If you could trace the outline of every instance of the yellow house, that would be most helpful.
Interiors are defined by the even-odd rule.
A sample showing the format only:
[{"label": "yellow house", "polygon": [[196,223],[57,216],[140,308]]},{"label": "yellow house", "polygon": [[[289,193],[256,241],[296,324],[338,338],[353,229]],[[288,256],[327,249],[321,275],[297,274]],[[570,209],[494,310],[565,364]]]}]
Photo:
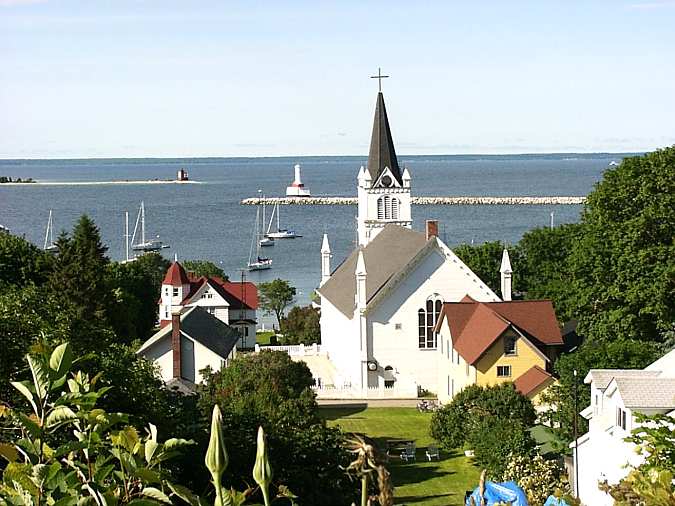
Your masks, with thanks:
[{"label": "yellow house", "polygon": [[469,384],[492,385],[504,382],[513,382],[516,388],[536,403],[541,393],[556,380],[551,376],[551,365],[563,343],[562,337],[551,301],[544,300],[492,302],[482,303],[467,297],[460,302],[444,304],[436,328],[438,339],[438,350],[442,357],[439,363],[439,385],[446,386],[438,392],[439,401],[444,402],[451,400],[458,392]]}]

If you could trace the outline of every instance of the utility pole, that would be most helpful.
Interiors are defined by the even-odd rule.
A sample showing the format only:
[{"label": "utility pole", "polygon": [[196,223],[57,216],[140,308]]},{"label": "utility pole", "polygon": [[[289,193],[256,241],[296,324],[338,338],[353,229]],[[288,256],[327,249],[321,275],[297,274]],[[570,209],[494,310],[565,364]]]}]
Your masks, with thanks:
[{"label": "utility pole", "polygon": [[574,400],[574,412],[573,427],[575,444],[574,461],[574,473],[575,471],[574,486],[575,498],[578,499],[579,497],[579,472],[578,465],[579,467],[578,448],[578,433],[577,418],[578,408],[577,401],[578,403],[577,388],[577,371],[575,368],[573,372],[574,386],[573,396]]}]

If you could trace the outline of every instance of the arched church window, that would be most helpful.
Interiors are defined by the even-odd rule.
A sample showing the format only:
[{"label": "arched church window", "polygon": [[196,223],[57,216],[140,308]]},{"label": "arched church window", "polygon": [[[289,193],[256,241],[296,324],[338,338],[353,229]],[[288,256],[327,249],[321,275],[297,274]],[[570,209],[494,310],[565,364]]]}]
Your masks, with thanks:
[{"label": "arched church window", "polygon": [[399,219],[400,202],[398,198],[386,195],[379,198],[377,202],[377,216],[379,220],[395,220]]},{"label": "arched church window", "polygon": [[439,295],[435,294],[428,298],[423,308],[418,309],[418,330],[419,348],[423,349],[436,348],[436,335],[434,329],[441,313],[443,303],[442,299]]}]

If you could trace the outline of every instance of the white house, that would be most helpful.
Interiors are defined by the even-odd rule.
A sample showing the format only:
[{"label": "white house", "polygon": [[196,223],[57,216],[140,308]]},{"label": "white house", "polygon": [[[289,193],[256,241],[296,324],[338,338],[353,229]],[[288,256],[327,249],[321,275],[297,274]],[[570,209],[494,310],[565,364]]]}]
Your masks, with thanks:
[{"label": "white house", "polygon": [[325,237],[321,248],[322,266],[321,287],[317,290],[321,298],[321,346],[336,370],[335,386],[350,386],[356,389],[403,385],[416,384],[435,393],[438,389],[438,345],[434,329],[444,302],[456,302],[468,295],[476,301],[491,302],[501,300],[438,238],[438,222],[427,221],[425,232],[412,231],[411,210],[411,175],[407,169],[401,170],[397,160],[382,93],[379,92],[377,101],[368,162],[358,173],[358,247],[331,273],[329,240]]},{"label": "white house", "polygon": [[238,349],[251,349],[255,346],[256,336],[256,313],[258,305],[257,288],[255,284],[248,282],[234,282],[226,281],[218,277],[196,277],[187,272],[178,261],[174,261],[168,270],[162,284],[159,305],[159,320],[162,327],[171,323],[172,307],[192,307],[199,306],[226,324],[238,330],[241,335],[238,345]]},{"label": "white house", "polygon": [[200,371],[208,366],[215,371],[227,366],[228,361],[236,355],[237,345],[241,338],[240,333],[199,306],[181,309],[174,309],[171,315],[171,320],[141,346],[137,353],[145,358],[154,362],[159,366],[163,380],[171,387],[175,386],[182,391],[192,391],[195,385],[203,380]]},{"label": "white house", "polygon": [[[660,413],[675,416],[675,349],[643,370],[609,370],[595,369],[590,371],[583,381],[591,386],[591,404],[580,413],[589,420],[589,431],[569,445],[574,450],[578,444],[578,452],[574,461],[578,463],[578,493],[583,504],[602,506],[614,504],[613,498],[598,489],[598,482],[607,480],[611,484],[617,484],[628,472],[627,465],[638,466],[643,460],[634,451],[634,445],[623,440],[639,425],[635,419],[635,412],[648,415]],[[572,469],[571,478],[576,473]]]}]

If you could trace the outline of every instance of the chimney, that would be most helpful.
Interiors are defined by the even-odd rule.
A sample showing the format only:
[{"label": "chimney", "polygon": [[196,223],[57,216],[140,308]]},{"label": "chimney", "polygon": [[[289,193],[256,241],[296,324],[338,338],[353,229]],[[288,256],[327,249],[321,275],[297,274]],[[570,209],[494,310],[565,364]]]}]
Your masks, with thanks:
[{"label": "chimney", "polygon": [[180,379],[182,376],[181,345],[180,324],[180,310],[173,309],[171,314],[172,318],[172,322],[171,343],[173,359],[173,373],[172,377]]},{"label": "chimney", "polygon": [[426,223],[426,239],[428,240],[432,237],[438,237],[438,221],[436,220],[427,220]]}]

